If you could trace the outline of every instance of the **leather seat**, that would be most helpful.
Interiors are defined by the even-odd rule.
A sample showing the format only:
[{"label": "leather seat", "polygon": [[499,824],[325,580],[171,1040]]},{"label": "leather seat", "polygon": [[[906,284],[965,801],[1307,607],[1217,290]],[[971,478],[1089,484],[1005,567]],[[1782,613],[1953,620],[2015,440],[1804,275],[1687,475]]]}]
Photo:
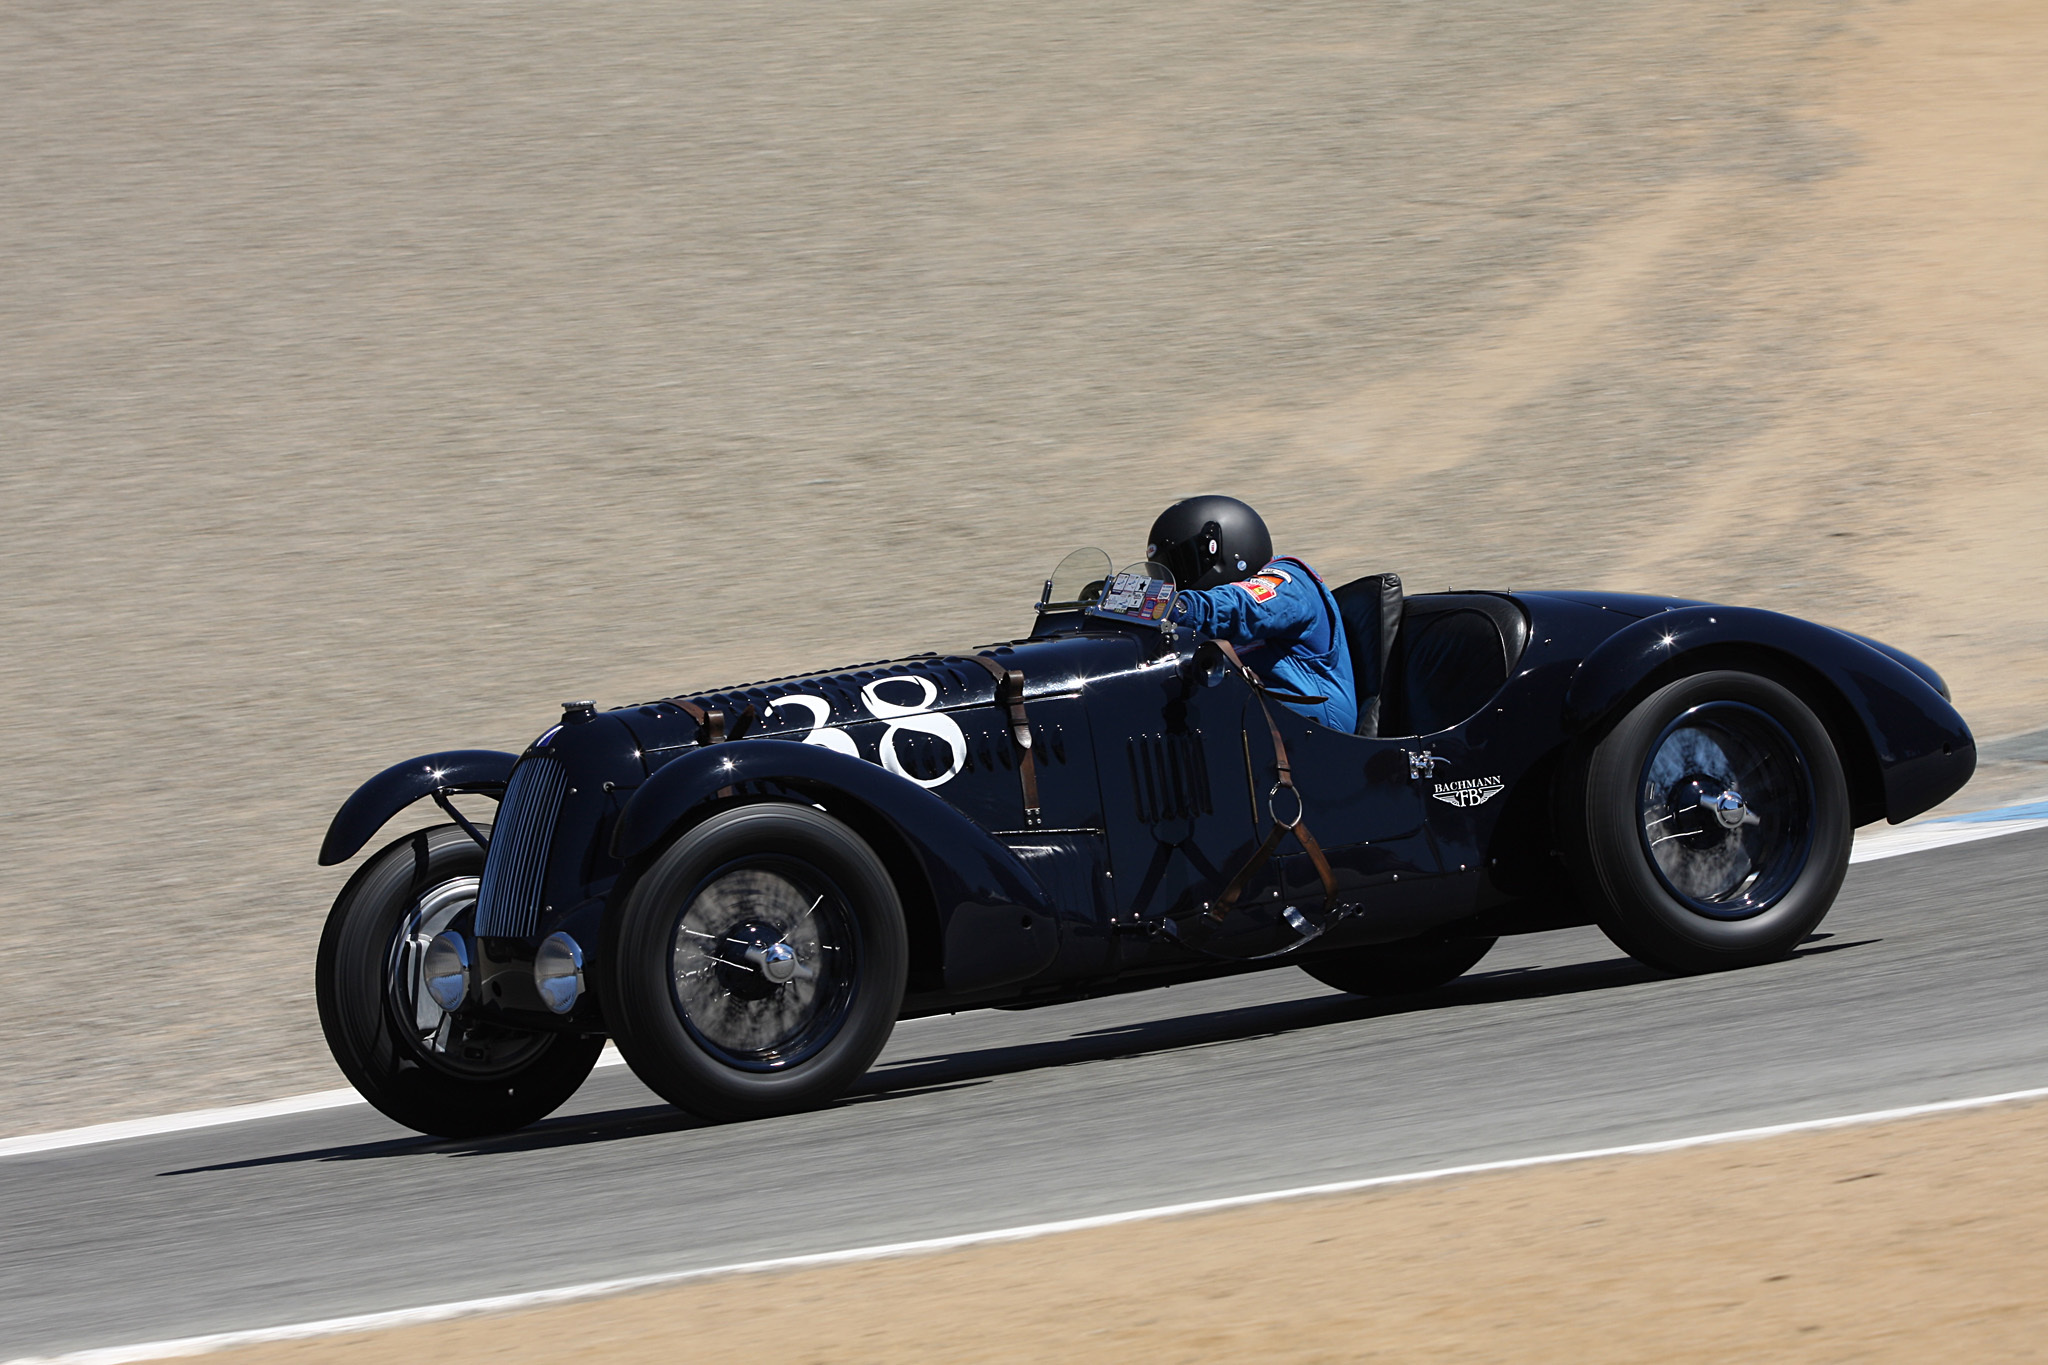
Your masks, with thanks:
[{"label": "leather seat", "polygon": [[1369,737],[1378,735],[1388,663],[1401,621],[1403,605],[1402,583],[1396,574],[1371,574],[1348,583],[1332,591],[1343,621],[1354,672],[1357,708],[1356,734]]}]

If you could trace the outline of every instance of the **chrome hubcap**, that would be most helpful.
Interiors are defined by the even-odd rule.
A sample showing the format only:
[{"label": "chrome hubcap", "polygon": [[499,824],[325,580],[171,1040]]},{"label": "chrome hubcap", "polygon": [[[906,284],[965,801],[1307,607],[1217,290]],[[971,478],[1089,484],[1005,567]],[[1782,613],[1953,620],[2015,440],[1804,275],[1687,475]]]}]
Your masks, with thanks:
[{"label": "chrome hubcap", "polygon": [[1711,813],[1723,830],[1737,830],[1746,825],[1760,824],[1760,818],[1749,810],[1743,798],[1736,791],[1729,789],[1714,797],[1701,799],[1700,806]]},{"label": "chrome hubcap", "polygon": [[742,956],[756,967],[764,979],[779,986],[792,980],[802,967],[795,950],[785,942],[778,941],[763,948],[748,948]]}]

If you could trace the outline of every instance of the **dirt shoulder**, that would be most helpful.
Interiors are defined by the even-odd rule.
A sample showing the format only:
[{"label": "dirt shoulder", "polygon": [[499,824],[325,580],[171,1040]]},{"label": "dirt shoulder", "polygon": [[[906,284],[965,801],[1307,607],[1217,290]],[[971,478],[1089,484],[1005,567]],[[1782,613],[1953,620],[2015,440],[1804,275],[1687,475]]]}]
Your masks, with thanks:
[{"label": "dirt shoulder", "polygon": [[361,14],[295,0],[114,10],[35,0],[0,14],[0,446],[0,704],[16,721],[0,808],[1,1133],[336,1086],[314,1019],[309,982],[320,923],[346,872],[312,865],[329,814],[371,772],[437,747],[522,747],[565,697],[632,698],[1015,634],[1042,575],[1075,542],[1130,547],[1165,499],[1209,487],[1254,495],[1290,549],[1337,576],[1395,568],[1413,588],[1587,586],[1678,592],[1781,609],[1877,635],[1933,660],[1982,734],[2036,729],[2048,714],[2048,331],[2047,14],[2035,0],[1416,6],[1393,0],[1039,6],[1030,25],[1002,7],[887,0],[831,16],[622,0],[563,24],[547,6]]},{"label": "dirt shoulder", "polygon": [[592,1355],[625,1365],[687,1358],[803,1362],[997,1362],[1059,1360],[1720,1362],[1739,1359],[1899,1361],[2039,1359],[2048,1325],[2048,1106],[2031,1105],[1700,1149],[1453,1179],[853,1266],[706,1281],[652,1293],[374,1334],[223,1352],[222,1365],[491,1360],[510,1365]]}]

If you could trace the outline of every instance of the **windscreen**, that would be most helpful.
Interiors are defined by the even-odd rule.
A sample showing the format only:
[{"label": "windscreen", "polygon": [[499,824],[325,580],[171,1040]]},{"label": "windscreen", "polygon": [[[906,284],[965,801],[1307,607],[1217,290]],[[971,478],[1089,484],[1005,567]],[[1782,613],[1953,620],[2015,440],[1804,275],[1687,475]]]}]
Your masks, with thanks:
[{"label": "windscreen", "polygon": [[1062,560],[1049,581],[1040,609],[1044,611],[1070,610],[1092,606],[1097,602],[1111,573],[1112,563],[1108,554],[1099,548],[1088,547],[1075,550]]}]

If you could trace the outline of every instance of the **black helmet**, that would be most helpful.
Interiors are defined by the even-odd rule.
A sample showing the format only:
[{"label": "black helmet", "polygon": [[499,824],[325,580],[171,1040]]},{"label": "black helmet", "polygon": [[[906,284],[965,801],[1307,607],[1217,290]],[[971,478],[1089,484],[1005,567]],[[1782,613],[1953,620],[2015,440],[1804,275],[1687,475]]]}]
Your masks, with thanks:
[{"label": "black helmet", "polygon": [[1228,496],[1208,495],[1183,499],[1164,510],[1155,521],[1149,533],[1147,557],[1171,570],[1180,588],[1208,589],[1256,572],[1272,559],[1272,541],[1265,522],[1251,506]]}]

